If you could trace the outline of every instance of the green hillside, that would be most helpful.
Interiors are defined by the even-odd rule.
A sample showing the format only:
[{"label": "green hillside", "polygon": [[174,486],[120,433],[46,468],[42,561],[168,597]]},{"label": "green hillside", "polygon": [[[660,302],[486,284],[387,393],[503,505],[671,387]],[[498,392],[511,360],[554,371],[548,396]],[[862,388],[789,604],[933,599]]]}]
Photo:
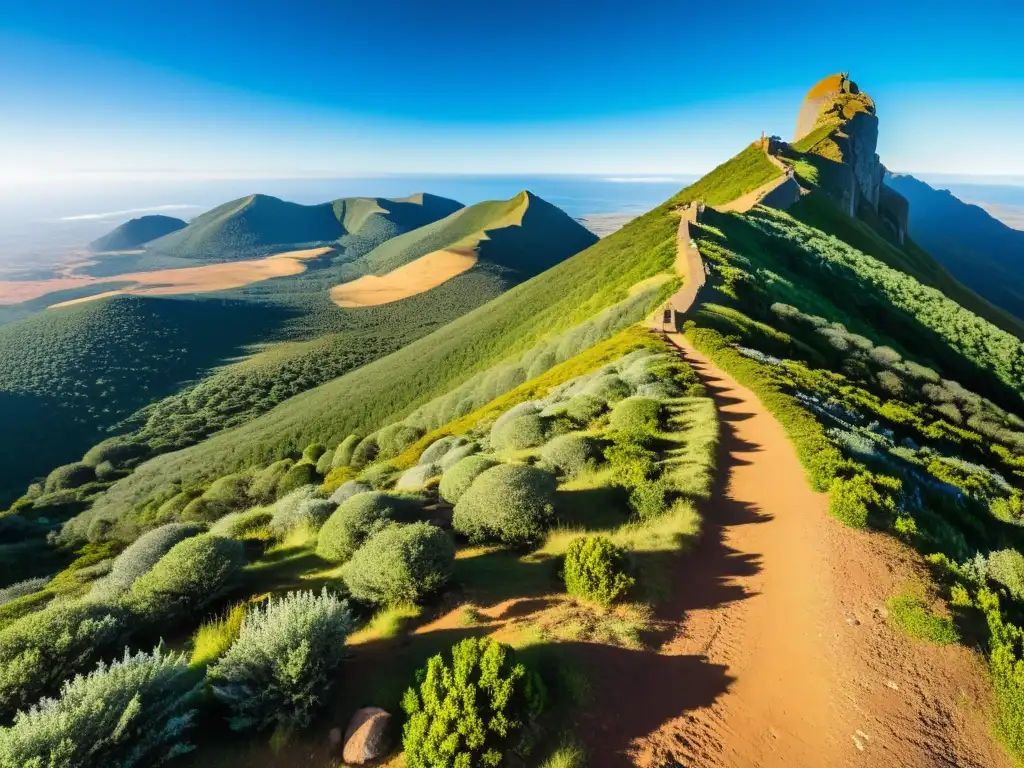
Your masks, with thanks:
[{"label": "green hillside", "polygon": [[179,385],[242,350],[244,345],[258,338],[276,321],[274,311],[228,301],[185,302],[168,299],[121,296],[38,314],[0,327],[0,415],[6,438],[0,451],[0,505],[12,501],[33,477],[44,475],[56,466],[77,459],[109,430],[142,406],[173,392]]},{"label": "green hillside", "polygon": [[1007,226],[976,205],[964,203],[946,190],[937,190],[910,175],[891,175],[885,182],[910,202],[910,232],[916,240],[961,282],[991,302],[1018,317],[1024,317],[1024,232]]},{"label": "green hillside", "polygon": [[128,250],[132,249],[186,227],[188,222],[176,218],[160,215],[149,215],[133,219],[119,226],[106,235],[93,241],[89,245],[90,250],[97,252]]}]

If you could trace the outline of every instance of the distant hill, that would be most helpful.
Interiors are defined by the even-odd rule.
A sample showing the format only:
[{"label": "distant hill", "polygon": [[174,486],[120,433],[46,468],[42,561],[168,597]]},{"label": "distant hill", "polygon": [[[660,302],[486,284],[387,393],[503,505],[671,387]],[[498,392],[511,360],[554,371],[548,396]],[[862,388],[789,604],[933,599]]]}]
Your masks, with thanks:
[{"label": "distant hill", "polygon": [[303,205],[260,194],[255,194],[219,206],[195,218],[185,228],[167,235],[149,244],[146,250],[156,255],[210,261],[246,258],[318,244],[336,243],[352,236],[382,240],[430,223],[461,208],[461,203],[437,196],[420,194],[401,199],[365,198],[345,198],[314,205]]},{"label": "distant hill", "polygon": [[1009,227],[978,206],[963,202],[947,190],[938,190],[909,175],[890,175],[885,182],[910,201],[910,234],[955,276],[965,284],[988,300],[1024,319],[1024,232]]},{"label": "distant hill", "polygon": [[161,215],[149,215],[133,219],[119,226],[109,233],[89,243],[89,249],[95,252],[101,252],[136,249],[146,243],[182,229],[188,226],[187,222],[177,218]]}]

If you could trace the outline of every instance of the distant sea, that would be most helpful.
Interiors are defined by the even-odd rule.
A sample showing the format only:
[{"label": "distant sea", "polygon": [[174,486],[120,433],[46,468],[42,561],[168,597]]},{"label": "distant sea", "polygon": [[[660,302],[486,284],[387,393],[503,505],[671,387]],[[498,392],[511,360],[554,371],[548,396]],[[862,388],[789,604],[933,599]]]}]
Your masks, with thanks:
[{"label": "distant sea", "polygon": [[131,218],[157,212],[187,220],[222,203],[257,192],[308,205],[348,196],[401,197],[422,191],[448,197],[467,205],[486,200],[507,199],[525,188],[577,218],[593,214],[617,214],[638,215],[652,208],[694,180],[694,177],[489,176],[424,176],[380,176],[360,178],[192,180],[111,182],[50,189],[0,190],[0,278],[13,277],[28,268],[46,267],[62,260],[66,255]]}]

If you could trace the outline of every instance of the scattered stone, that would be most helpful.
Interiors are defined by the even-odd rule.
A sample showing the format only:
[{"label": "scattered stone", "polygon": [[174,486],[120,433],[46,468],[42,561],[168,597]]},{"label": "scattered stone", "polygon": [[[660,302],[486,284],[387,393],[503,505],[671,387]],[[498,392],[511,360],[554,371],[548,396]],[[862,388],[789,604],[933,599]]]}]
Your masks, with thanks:
[{"label": "scattered stone", "polygon": [[342,759],[346,764],[361,765],[384,757],[391,751],[391,726],[392,716],[383,709],[376,707],[367,707],[358,710],[353,716],[345,733],[345,742]]}]

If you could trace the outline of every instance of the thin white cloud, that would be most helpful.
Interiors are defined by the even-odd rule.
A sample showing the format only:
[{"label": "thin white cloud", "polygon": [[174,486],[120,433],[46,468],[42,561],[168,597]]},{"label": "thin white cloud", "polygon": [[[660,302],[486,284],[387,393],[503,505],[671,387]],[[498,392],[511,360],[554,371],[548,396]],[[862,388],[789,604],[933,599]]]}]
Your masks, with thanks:
[{"label": "thin white cloud", "polygon": [[164,205],[100,213],[85,214],[63,217],[59,220],[65,221],[103,220],[104,219],[115,218],[138,213],[149,213],[180,210],[184,210],[200,208],[202,206],[187,204],[170,204]]}]

